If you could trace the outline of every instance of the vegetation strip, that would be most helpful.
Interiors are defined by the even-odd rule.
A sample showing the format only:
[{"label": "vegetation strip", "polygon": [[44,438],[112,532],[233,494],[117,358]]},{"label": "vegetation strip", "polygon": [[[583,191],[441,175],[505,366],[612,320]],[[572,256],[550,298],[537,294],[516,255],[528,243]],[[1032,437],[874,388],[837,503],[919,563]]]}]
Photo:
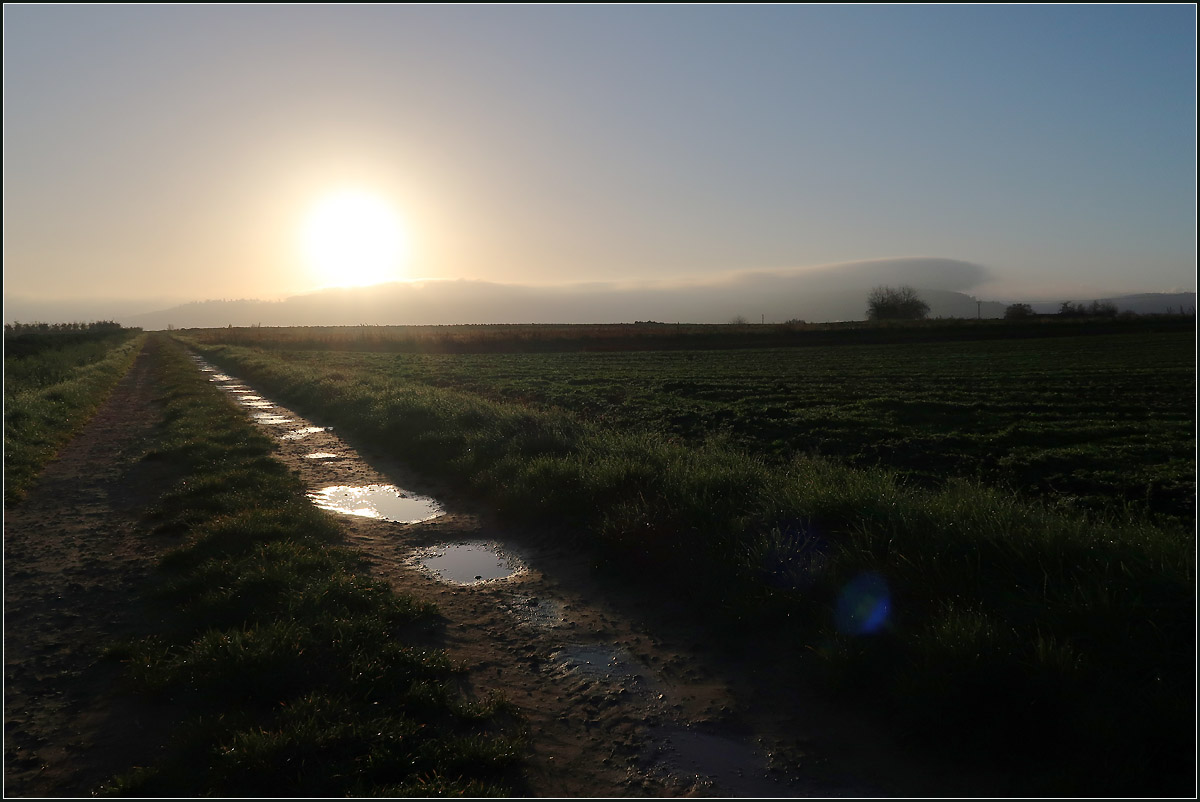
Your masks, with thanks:
[{"label": "vegetation strip", "polygon": [[890,711],[915,732],[933,731],[949,742],[1001,761],[1019,757],[1029,772],[1059,791],[1175,788],[1190,782],[1193,753],[1194,545],[1187,531],[1133,515],[1120,520],[1053,509],[971,481],[953,478],[932,489],[901,482],[887,469],[862,470],[803,455],[778,463],[718,441],[690,446],[649,431],[624,433],[568,413],[485,399],[475,393],[399,379],[385,364],[215,345],[203,349],[207,357],[311,417],[317,415],[409,461],[414,467],[470,489],[511,519],[569,532],[653,583],[667,583],[726,628],[723,637],[791,638],[820,657],[833,683]]},{"label": "vegetation strip", "polygon": [[511,793],[524,746],[513,709],[501,699],[468,702],[456,691],[457,670],[443,653],[429,647],[435,611],[358,572],[355,554],[336,545],[342,536],[333,519],[310,504],[297,480],[272,456],[273,442],[257,432],[231,402],[206,381],[177,346],[166,350],[163,377],[167,425],[158,448],[146,457],[179,478],[153,511],[157,535],[177,542],[162,562],[163,582],[157,597],[178,606],[173,630],[112,648],[112,656],[127,662],[130,681],[145,693],[168,695],[194,712],[160,764],[119,776],[107,790],[122,795],[200,796],[490,795]]},{"label": "vegetation strip", "polygon": [[82,428],[131,365],[143,346],[137,330],[122,329],[118,324],[103,322],[86,324],[42,325],[5,324],[4,412],[4,489],[6,508],[21,500],[43,466]]}]

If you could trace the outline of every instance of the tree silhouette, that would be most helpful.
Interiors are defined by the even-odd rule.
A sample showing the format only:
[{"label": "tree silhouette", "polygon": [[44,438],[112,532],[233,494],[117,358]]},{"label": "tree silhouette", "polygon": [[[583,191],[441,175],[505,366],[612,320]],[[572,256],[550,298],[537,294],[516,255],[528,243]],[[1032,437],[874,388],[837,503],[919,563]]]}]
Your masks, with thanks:
[{"label": "tree silhouette", "polygon": [[921,299],[914,288],[907,286],[902,286],[898,289],[887,286],[874,287],[869,295],[867,312],[869,320],[913,320],[924,319],[930,310],[928,304]]}]

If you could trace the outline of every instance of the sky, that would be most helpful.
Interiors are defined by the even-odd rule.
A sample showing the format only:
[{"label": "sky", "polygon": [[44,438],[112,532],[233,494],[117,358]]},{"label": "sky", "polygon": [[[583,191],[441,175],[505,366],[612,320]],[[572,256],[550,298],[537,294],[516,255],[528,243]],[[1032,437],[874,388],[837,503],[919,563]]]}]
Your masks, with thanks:
[{"label": "sky", "polygon": [[924,258],[971,265],[968,286],[943,286],[985,299],[1017,300],[1196,290],[1196,8],[1189,5],[928,5],[460,6],[4,5],[4,290],[6,311],[19,300],[88,303],[144,311],[170,303],[227,298],[277,299],[326,287],[390,280],[464,280],[532,286],[583,284],[624,287],[700,284],[743,275],[852,272],[859,263],[907,265]]}]

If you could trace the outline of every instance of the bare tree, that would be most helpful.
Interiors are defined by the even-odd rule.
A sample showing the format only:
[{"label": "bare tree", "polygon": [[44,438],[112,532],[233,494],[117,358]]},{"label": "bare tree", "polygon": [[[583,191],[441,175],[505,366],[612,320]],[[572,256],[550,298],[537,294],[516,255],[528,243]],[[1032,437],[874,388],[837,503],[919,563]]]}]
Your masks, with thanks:
[{"label": "bare tree", "polygon": [[867,312],[869,320],[912,320],[923,319],[928,315],[929,307],[919,296],[914,288],[907,286],[902,286],[898,289],[887,286],[874,287],[869,295]]}]

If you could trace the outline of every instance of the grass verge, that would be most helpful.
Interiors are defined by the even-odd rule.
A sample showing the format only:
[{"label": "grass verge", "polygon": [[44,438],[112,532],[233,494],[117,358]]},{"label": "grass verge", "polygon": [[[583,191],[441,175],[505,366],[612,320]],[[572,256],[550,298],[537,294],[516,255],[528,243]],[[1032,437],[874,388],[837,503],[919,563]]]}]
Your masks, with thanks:
[{"label": "grass verge", "polygon": [[501,699],[469,702],[455,689],[459,669],[430,644],[435,610],[360,574],[354,554],[336,545],[342,536],[335,522],[306,500],[301,484],[272,455],[273,441],[255,431],[240,411],[203,378],[180,348],[161,348],[166,426],[157,448],[146,457],[177,479],[152,512],[158,534],[177,543],[163,557],[156,600],[177,610],[171,630],[112,647],[109,655],[126,663],[129,682],[142,693],[169,697],[191,713],[158,764],[116,777],[105,790],[114,795],[186,796],[353,796],[510,795],[524,747],[514,709]]},{"label": "grass verge", "polygon": [[816,658],[834,688],[890,714],[900,727],[956,750],[1007,766],[1018,760],[1025,787],[1047,793],[1181,793],[1194,784],[1194,540],[1189,533],[1134,517],[1106,520],[1063,513],[972,482],[952,480],[936,491],[909,486],[885,470],[859,470],[809,457],[776,467],[719,441],[691,448],[651,434],[613,431],[561,413],[490,401],[454,390],[394,381],[383,371],[332,369],[242,347],[204,348],[207,357],[281,401],[405,457],[414,467],[467,489],[511,520],[568,532],[649,584],[668,584],[728,639],[789,639]]},{"label": "grass verge", "polygon": [[6,354],[5,367],[4,502],[8,508],[24,497],[44,465],[51,460],[60,448],[78,433],[129,369],[142,347],[145,337],[129,330],[92,336],[76,333],[70,342],[59,342],[48,334],[38,348],[22,349],[19,355]]}]

